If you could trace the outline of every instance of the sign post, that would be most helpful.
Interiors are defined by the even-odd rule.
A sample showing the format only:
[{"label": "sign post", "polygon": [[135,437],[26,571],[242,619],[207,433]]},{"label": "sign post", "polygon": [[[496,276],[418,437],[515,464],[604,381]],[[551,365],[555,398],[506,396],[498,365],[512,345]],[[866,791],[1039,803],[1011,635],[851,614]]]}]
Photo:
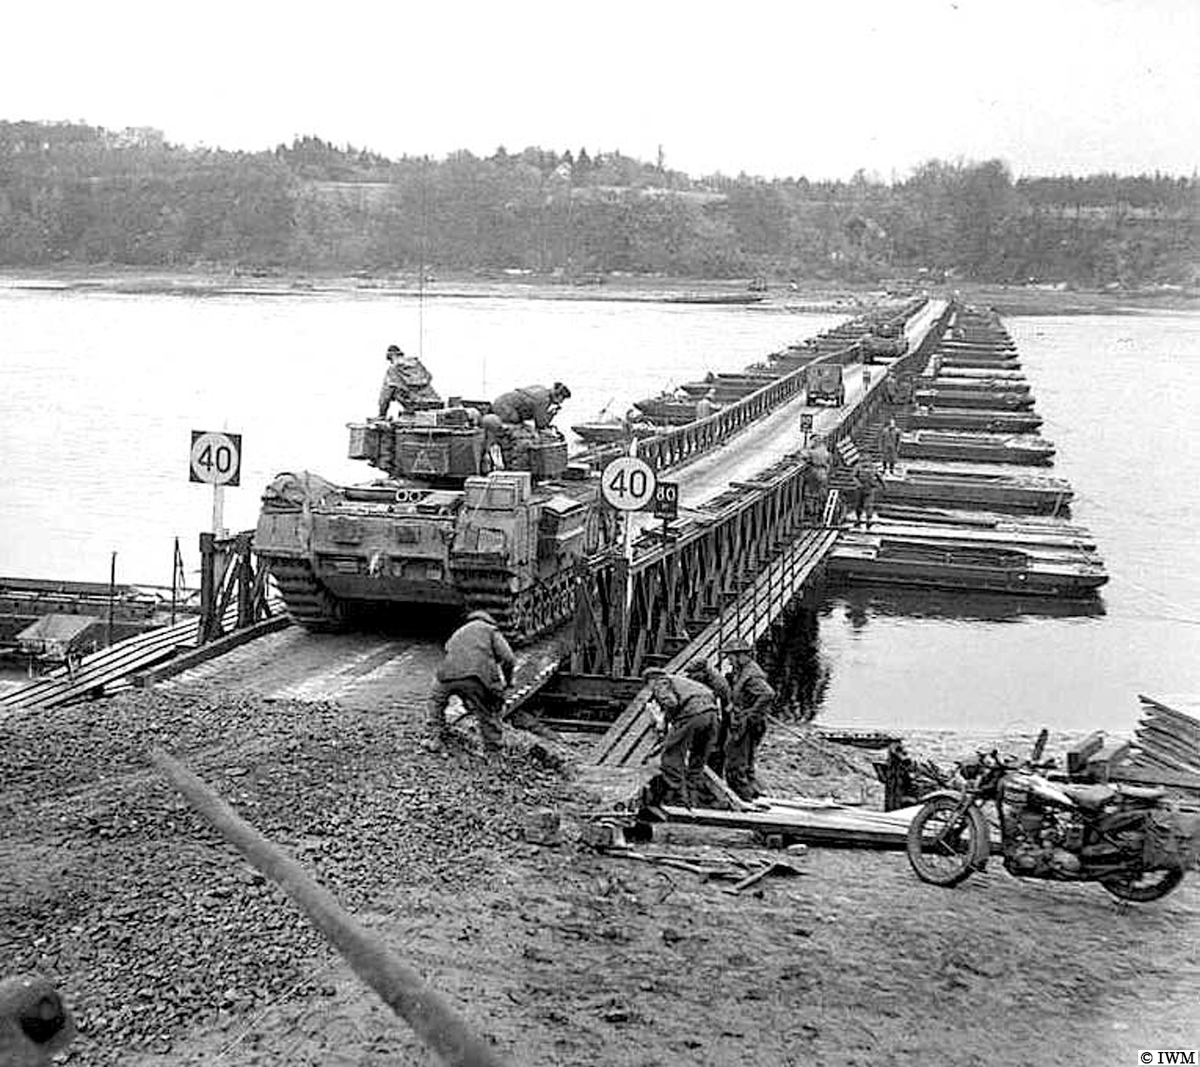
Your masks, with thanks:
[{"label": "sign post", "polygon": [[219,538],[223,532],[223,512],[224,486],[239,486],[242,451],[242,439],[240,434],[192,430],[191,435],[189,481],[212,484],[213,488],[212,534]]},{"label": "sign post", "polygon": [[630,454],[613,460],[604,468],[601,477],[601,494],[608,504],[623,513],[623,547],[621,564],[624,580],[624,598],[619,651],[620,666],[623,671],[628,635],[629,614],[632,598],[632,535],[630,513],[644,508],[653,498],[656,485],[656,473],[647,463],[636,456],[637,441],[630,443]]},{"label": "sign post", "polygon": [[810,435],[813,428],[813,415],[810,411],[800,414],[800,428],[803,434],[803,447],[808,447]]}]

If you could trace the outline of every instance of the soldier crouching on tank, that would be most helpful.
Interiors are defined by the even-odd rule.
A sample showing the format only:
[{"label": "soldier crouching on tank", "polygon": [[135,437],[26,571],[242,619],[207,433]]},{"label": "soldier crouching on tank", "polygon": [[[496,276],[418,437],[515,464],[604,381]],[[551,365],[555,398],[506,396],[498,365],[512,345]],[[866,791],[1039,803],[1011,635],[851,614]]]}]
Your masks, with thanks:
[{"label": "soldier crouching on tank", "polygon": [[665,720],[666,733],[660,756],[660,771],[663,782],[662,803],[689,806],[699,803],[705,795],[704,771],[717,727],[717,699],[708,687],[681,674],[669,674],[661,668],[650,668],[644,672],[643,679],[649,684],[653,698]]},{"label": "soldier crouching on tank", "polygon": [[429,698],[427,724],[430,738],[424,743],[427,751],[440,752],[450,736],[444,713],[450,697],[457,694],[467,709],[475,715],[485,754],[491,758],[503,753],[502,711],[505,691],[511,683],[516,660],[512,649],[500,631],[495,620],[488,612],[477,610],[469,613],[466,622],[454,632],[446,642],[444,659],[437,670]]},{"label": "soldier crouching on tank", "polygon": [[490,416],[485,418],[484,423],[494,441],[499,447],[504,467],[511,469],[522,469],[527,466],[522,457],[530,445],[536,443],[540,434],[549,429],[563,402],[571,396],[569,388],[561,382],[555,382],[551,387],[533,385],[509,391],[496,398],[492,403]]},{"label": "soldier crouching on tank", "polygon": [[408,356],[396,345],[388,345],[386,357],[389,363],[379,394],[378,405],[378,418],[387,418],[392,402],[397,403],[399,415],[409,414],[417,410],[440,407],[442,403],[441,397],[431,388],[432,375],[416,357]]}]

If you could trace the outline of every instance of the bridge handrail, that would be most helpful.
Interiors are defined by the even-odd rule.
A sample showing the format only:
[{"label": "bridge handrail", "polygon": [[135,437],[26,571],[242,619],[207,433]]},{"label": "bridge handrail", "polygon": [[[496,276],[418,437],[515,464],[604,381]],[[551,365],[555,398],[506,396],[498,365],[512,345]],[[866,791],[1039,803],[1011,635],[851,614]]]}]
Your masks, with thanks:
[{"label": "bridge handrail", "polygon": [[[636,455],[658,472],[669,470],[714,449],[758,419],[795,396],[805,388],[809,369],[820,364],[849,364],[861,356],[861,340],[823,354],[777,378],[709,416],[636,443]],[[620,447],[596,452],[594,462],[599,465],[626,452]],[[903,321],[907,322],[927,305],[927,297],[903,313]]]}]

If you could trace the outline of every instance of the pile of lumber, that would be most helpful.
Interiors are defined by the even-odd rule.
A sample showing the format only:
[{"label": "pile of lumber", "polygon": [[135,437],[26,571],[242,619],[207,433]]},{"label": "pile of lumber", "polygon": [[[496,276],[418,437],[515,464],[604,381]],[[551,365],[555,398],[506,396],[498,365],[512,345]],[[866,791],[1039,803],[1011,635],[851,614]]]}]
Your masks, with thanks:
[{"label": "pile of lumber", "polygon": [[1182,709],[1197,710],[1197,702],[1174,698],[1157,699],[1139,694],[1142,705],[1142,720],[1136,730],[1136,752],[1132,759],[1133,763],[1152,770],[1159,770],[1194,776],[1200,781],[1200,719]]}]

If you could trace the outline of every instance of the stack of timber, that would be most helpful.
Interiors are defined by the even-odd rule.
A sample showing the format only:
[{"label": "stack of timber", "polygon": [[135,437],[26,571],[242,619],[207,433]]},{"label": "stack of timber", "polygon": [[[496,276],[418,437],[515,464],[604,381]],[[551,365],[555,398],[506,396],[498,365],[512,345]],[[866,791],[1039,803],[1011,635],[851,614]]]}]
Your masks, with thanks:
[{"label": "stack of timber", "polygon": [[1155,773],[1169,772],[1175,784],[1182,784],[1190,778],[1192,787],[1200,789],[1200,699],[1183,697],[1154,698],[1144,695],[1138,695],[1142,705],[1142,720],[1136,731],[1135,753],[1130,762],[1135,766],[1147,769]]}]

